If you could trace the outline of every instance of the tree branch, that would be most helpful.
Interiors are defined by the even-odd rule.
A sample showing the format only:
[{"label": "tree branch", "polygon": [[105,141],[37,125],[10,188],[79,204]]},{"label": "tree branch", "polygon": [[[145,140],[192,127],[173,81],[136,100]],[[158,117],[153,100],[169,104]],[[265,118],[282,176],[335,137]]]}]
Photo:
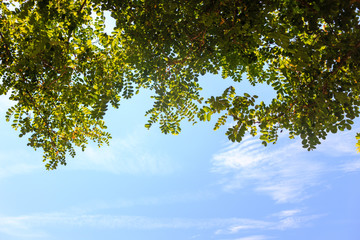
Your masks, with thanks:
[{"label": "tree branch", "polygon": [[86,3],[86,0],[84,0],[84,1],[81,6],[77,13],[79,14],[82,10],[84,7]]},{"label": "tree branch", "polygon": [[6,51],[9,57],[9,59],[12,59],[12,56],[7,44],[5,38],[2,33],[1,31],[0,33],[1,39],[3,40]]},{"label": "tree branch", "polygon": [[339,70],[341,69],[346,62],[351,56],[352,53],[357,50],[360,46],[360,42],[358,42],[356,46],[343,57],[340,59],[340,63],[335,70],[336,71],[331,72],[331,75],[336,75]]}]

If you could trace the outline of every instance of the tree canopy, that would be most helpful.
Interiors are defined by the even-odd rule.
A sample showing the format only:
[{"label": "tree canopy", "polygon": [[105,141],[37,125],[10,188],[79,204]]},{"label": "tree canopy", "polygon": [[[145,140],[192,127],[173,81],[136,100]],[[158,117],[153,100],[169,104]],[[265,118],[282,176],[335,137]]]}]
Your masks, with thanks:
[{"label": "tree canopy", "polygon": [[[65,158],[68,154],[75,156],[74,146],[84,149],[90,139],[102,145],[111,138],[102,119],[109,105],[117,108],[122,100],[130,98],[143,89],[153,90],[153,107],[146,112],[148,119],[145,127],[149,128],[157,122],[163,133],[179,134],[181,120],[193,122],[210,120],[211,116],[218,116],[215,131],[228,120],[235,122],[225,133],[231,141],[241,141],[246,131],[254,136],[258,134],[264,145],[277,140],[280,131],[287,130],[290,138],[300,136],[304,148],[313,149],[330,133],[350,129],[354,119],[359,116],[360,94],[360,49],[359,0],[153,0],[130,0],[126,1],[102,0],[2,0],[0,11],[0,95],[8,94],[16,104],[7,111],[6,120],[12,122],[12,126],[20,131],[20,137],[27,135],[29,139],[28,145],[36,149],[43,148],[46,169],[55,169],[59,164],[66,164]],[[257,96],[246,93],[237,96],[234,87],[225,88],[223,94],[206,99],[202,97],[198,78],[206,73],[219,74],[240,83],[245,76],[252,85],[267,84],[277,92],[269,105],[256,100]],[[117,25],[110,34],[105,31],[104,11],[109,11]],[[359,141],[357,146],[360,151],[360,132],[356,136]]]}]

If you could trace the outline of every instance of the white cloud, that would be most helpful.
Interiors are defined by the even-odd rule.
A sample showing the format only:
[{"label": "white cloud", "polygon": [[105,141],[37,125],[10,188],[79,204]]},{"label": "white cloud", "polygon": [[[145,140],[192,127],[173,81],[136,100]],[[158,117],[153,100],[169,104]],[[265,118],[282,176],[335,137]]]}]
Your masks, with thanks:
[{"label": "white cloud", "polygon": [[[28,151],[22,150],[9,150],[0,152],[0,178],[7,178],[19,175],[30,173],[45,169],[42,164],[41,157],[39,155],[40,161],[33,161],[33,156],[37,154],[30,155]],[[30,151],[33,149],[29,149]]]},{"label": "white cloud", "polygon": [[217,172],[227,173],[227,179],[224,186],[226,190],[233,190],[247,186],[252,185],[256,191],[268,194],[277,202],[292,202],[301,200],[306,196],[305,192],[307,188],[319,183],[318,175],[324,168],[320,162],[298,158],[298,156],[303,150],[297,147],[293,144],[281,148],[275,149],[271,145],[267,149],[263,147],[259,141],[251,140],[245,140],[245,147],[241,144],[233,145],[231,149],[215,155],[213,159],[214,161],[214,171]]},{"label": "white cloud", "polygon": [[360,169],[360,159],[355,160],[351,161],[345,163],[341,165],[342,170],[345,172],[352,172],[359,171]]},{"label": "white cloud", "polygon": [[289,210],[285,210],[278,213],[274,214],[274,216],[278,216],[279,218],[290,217],[297,214],[301,212],[301,210],[299,209],[293,209]]},{"label": "white cloud", "polygon": [[129,174],[138,175],[145,174],[156,175],[169,174],[175,171],[176,167],[175,163],[171,162],[171,158],[166,154],[160,152],[149,148],[150,139],[145,137],[143,131],[139,131],[120,139],[121,138],[112,139],[109,146],[102,146],[101,148],[90,146],[84,152],[80,152],[76,158],[70,161],[68,165],[70,169],[92,170],[110,172],[116,174]]},{"label": "white cloud", "polygon": [[125,229],[144,230],[167,229],[217,229],[214,234],[236,234],[248,229],[261,230],[280,230],[297,227],[301,224],[313,218],[313,216],[305,216],[294,218],[296,224],[290,223],[288,218],[282,219],[274,219],[267,221],[253,219],[237,218],[210,218],[202,219],[180,218],[158,218],[142,216],[106,215],[100,214],[79,214],[73,211],[70,213],[41,213],[29,215],[17,216],[0,216],[0,233],[13,236],[31,237],[36,238],[45,237],[50,235],[47,230],[54,226],[64,229],[68,227],[83,228],[87,227],[101,229]]},{"label": "white cloud", "polygon": [[305,222],[307,222],[308,218],[309,217],[286,217],[282,219],[281,219],[275,227],[274,225],[274,229],[279,229],[281,230],[295,228],[299,228]]},{"label": "white cloud", "polygon": [[[266,155],[263,149],[258,148],[256,144],[258,140],[250,139],[248,137],[244,139],[244,144],[241,145],[241,147],[236,147],[239,145],[235,143],[230,144],[222,153],[214,156],[215,163],[222,162],[217,167],[222,167],[234,169],[240,169],[246,167],[250,167],[256,165],[260,162],[271,156],[266,156]],[[241,161],[238,160],[241,156]]]},{"label": "white cloud", "polygon": [[237,222],[226,228],[219,229],[214,233],[219,234],[236,234],[242,232],[242,231],[251,229],[256,230],[283,230],[288,229],[299,228],[304,226],[308,224],[311,220],[322,217],[322,215],[303,215],[301,210],[297,209],[287,210],[277,213],[273,214],[270,216],[272,220],[263,221],[261,220],[242,219],[242,221]]},{"label": "white cloud", "polygon": [[354,145],[355,137],[355,132],[344,132],[337,135],[331,135],[327,141],[323,142],[320,148],[311,152],[303,149],[299,140],[289,140],[282,136],[276,145],[271,145],[265,148],[258,139],[246,137],[241,144],[230,144],[221,151],[213,156],[213,172],[220,174],[223,178],[221,182],[225,190],[230,191],[246,187],[251,187],[255,191],[268,195],[278,203],[295,202],[301,201],[311,196],[311,188],[317,187],[323,183],[325,174],[337,172],[348,172],[360,170],[360,161],[354,160],[354,156],[358,158]]},{"label": "white cloud", "polygon": [[122,216],[91,214],[79,214],[81,215],[62,213],[53,213],[49,214],[39,214],[11,217],[0,217],[0,232],[3,233],[16,236],[20,234],[32,236],[35,235],[46,235],[46,228],[56,225],[66,229],[67,226],[76,227],[83,227],[119,229],[149,229],[187,229],[191,228],[200,229],[208,229],[227,226],[237,224],[253,224],[257,222],[253,220],[233,218],[225,219],[195,219],[173,218],[155,218],[140,216]]},{"label": "white cloud", "polygon": [[273,225],[274,227],[274,222],[258,220],[248,219],[239,219],[235,224],[235,222],[231,225],[228,227],[216,230],[215,233],[216,234],[234,234],[244,230],[255,229],[271,229]]},{"label": "white cloud", "polygon": [[317,147],[317,151],[323,153],[327,155],[338,157],[341,157],[345,155],[348,156],[359,156],[359,155],[356,150],[355,143],[356,145],[356,137],[355,139],[356,132],[360,132],[360,123],[355,123],[353,126],[353,130],[349,131],[337,132],[339,133],[328,135],[327,139],[320,145]]},{"label": "white cloud", "polygon": [[35,239],[47,237],[48,235],[43,231],[36,230],[32,228],[31,224],[28,223],[30,217],[26,216],[16,217],[6,217],[0,216],[0,233],[2,233],[11,236],[22,238],[35,238]]},{"label": "white cloud", "polygon": [[250,236],[239,238],[235,239],[237,240],[262,240],[269,239],[270,237],[262,235],[252,235],[254,236]]},{"label": "white cloud", "polygon": [[154,207],[155,206],[161,206],[165,205],[174,204],[194,202],[198,202],[211,199],[214,199],[215,195],[214,193],[207,191],[199,191],[197,192],[182,193],[170,194],[166,194],[158,196],[151,196],[138,198],[128,199],[118,199],[112,202],[106,201],[101,201],[82,203],[78,206],[72,207],[72,210],[78,212],[92,212],[105,210],[112,209],[112,210],[124,208],[128,209],[133,207],[148,206]]},{"label": "white cloud", "polygon": [[20,164],[16,164],[8,166],[2,166],[0,169],[0,179],[2,178],[6,178],[11,177],[16,175],[20,175],[33,172],[35,170],[40,169],[37,166],[29,164],[19,163]]}]

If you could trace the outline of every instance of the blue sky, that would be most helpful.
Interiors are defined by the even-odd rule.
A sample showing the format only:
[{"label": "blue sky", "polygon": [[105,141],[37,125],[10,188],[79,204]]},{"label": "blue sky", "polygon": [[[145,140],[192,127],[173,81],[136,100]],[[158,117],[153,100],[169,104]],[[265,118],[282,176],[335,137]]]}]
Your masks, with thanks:
[{"label": "blue sky", "polygon": [[[61,166],[56,171],[46,171],[42,159],[41,151],[34,151],[26,145],[26,138],[20,139],[3,117],[0,128],[2,135],[0,147],[0,240],[31,239],[127,239],[165,240],[170,239],[263,240],[272,239],[287,240],[319,239],[336,240],[340,239],[355,240],[360,239],[360,187],[360,157],[355,148],[355,134],[360,131],[359,120],[352,130],[329,136],[315,151],[309,152],[301,147],[300,139],[289,140],[285,132],[276,145],[263,147],[257,138],[246,137],[242,143],[230,143],[225,136],[226,127],[216,131],[212,130],[214,121],[193,126],[185,122],[179,136],[164,135],[155,127],[148,131],[143,127],[146,122],[145,111],[150,108],[149,93],[144,92],[123,103],[118,110],[111,109],[106,116],[106,121],[113,138],[109,147],[98,148],[94,145],[89,146],[84,153],[79,152],[74,159],[69,158],[67,167]],[[206,76],[200,81],[204,88],[204,95],[218,94],[232,82],[216,76]],[[244,83],[236,85],[239,93],[244,91],[259,95],[267,102],[273,93],[266,87],[254,88]],[[0,114],[4,116],[9,101],[4,97],[0,97]]]},{"label": "blue sky", "polygon": [[[110,109],[105,118],[113,138],[108,146],[100,148],[92,144],[83,152],[79,152],[74,159],[68,158],[68,166],[60,166],[56,171],[45,171],[41,151],[36,151],[26,146],[26,138],[20,139],[17,134],[5,120],[5,111],[11,104],[4,95],[0,97],[0,129],[2,136],[0,147],[0,240],[27,240],[35,239],[64,240],[92,239],[161,240],[211,239],[218,240],[265,240],[269,239],[288,240],[318,239],[335,240],[360,240],[360,187],[360,157],[355,148],[355,134],[360,131],[360,122],[356,121],[353,130],[331,135],[314,151],[309,152],[301,148],[301,140],[288,140],[285,130],[277,144],[263,147],[258,139],[247,136],[241,143],[230,143],[225,135],[226,126],[217,131],[213,131],[214,120],[193,126],[184,122],[181,135],[162,135],[156,125],[149,131],[144,128],[146,121],[144,114],[152,105],[149,92],[142,92],[132,99],[122,102],[119,110]],[[246,92],[257,95],[267,103],[274,94],[267,86],[253,87],[246,83],[235,84],[218,76],[207,75],[201,79],[204,96],[219,95],[228,85],[234,85],[239,93]],[[108,32],[114,23],[108,21]]]}]

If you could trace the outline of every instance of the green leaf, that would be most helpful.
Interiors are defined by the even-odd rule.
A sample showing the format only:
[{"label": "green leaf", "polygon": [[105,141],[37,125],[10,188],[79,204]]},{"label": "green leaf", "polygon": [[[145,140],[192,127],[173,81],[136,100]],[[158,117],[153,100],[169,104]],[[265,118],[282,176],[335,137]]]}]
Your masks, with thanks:
[{"label": "green leaf", "polygon": [[[179,134],[182,120],[190,121],[194,124],[198,121],[210,121],[212,114],[217,113],[221,116],[215,123],[214,130],[224,125],[229,115],[235,123],[235,127],[229,127],[226,133],[230,141],[241,141],[247,132],[254,136],[260,130],[262,143],[276,142],[278,130],[288,130],[290,137],[300,136],[303,140],[303,147],[313,150],[329,132],[335,133],[339,130],[351,129],[355,119],[360,116],[360,93],[358,55],[360,30],[358,1],[343,1],[330,7],[329,1],[293,1],[265,1],[259,2],[243,1],[184,1],[79,1],[63,0],[53,4],[40,1],[11,1],[16,8],[10,8],[9,1],[1,4],[0,45],[0,94],[9,94],[16,105],[5,112],[6,121],[11,121],[12,126],[20,131],[20,136],[29,135],[29,146],[43,149],[46,169],[53,169],[66,163],[65,156],[75,156],[76,146],[84,150],[90,139],[100,146],[109,143],[110,136],[103,121],[109,105],[116,107],[122,102],[141,92],[153,101],[153,106],[146,113],[148,120],[144,127],[149,128],[157,122],[163,133]],[[203,92],[201,75],[220,73],[229,87],[225,89],[217,89],[223,84],[210,86],[220,94],[211,96],[205,87],[213,83],[205,83]],[[110,11],[116,26],[110,34],[105,30],[105,11]],[[247,80],[254,88],[247,86],[239,90],[248,92],[239,97],[234,90],[239,82]],[[258,104],[254,92],[262,93]],[[268,86],[277,93],[272,95],[267,93]],[[202,106],[205,96],[207,100]]]},{"label": "green leaf", "polygon": [[211,119],[211,113],[207,113],[206,116],[207,121],[210,121]]}]

